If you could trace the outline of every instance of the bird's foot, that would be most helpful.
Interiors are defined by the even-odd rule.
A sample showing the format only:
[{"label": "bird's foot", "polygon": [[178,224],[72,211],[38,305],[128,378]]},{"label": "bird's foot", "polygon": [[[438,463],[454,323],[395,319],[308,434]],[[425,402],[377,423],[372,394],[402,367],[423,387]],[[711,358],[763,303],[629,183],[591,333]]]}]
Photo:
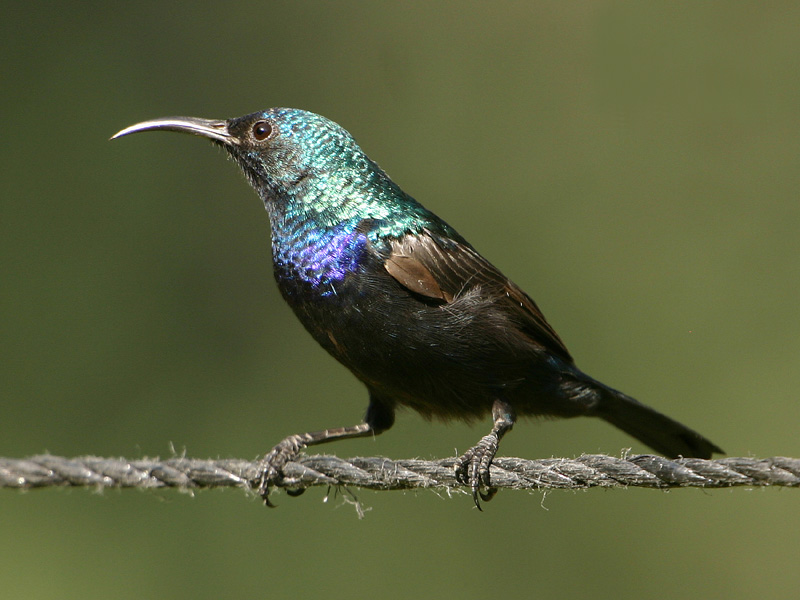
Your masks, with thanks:
[{"label": "bird's foot", "polygon": [[[482,438],[478,444],[470,449],[457,459],[455,467],[455,475],[458,482],[471,487],[473,499],[477,508],[481,511],[480,499],[489,502],[498,490],[490,485],[489,467],[498,449],[499,437],[493,432]],[[486,488],[486,493],[480,492],[481,484]]]},{"label": "bird's foot", "polygon": [[[272,448],[270,452],[265,455],[258,465],[259,473],[256,480],[258,483],[257,492],[262,498],[266,506],[272,508],[276,506],[269,499],[269,487],[281,481],[283,466],[295,459],[299,452],[306,447],[302,435],[293,435],[286,438]],[[287,490],[288,495],[297,496],[303,493],[304,489],[292,491]]]}]

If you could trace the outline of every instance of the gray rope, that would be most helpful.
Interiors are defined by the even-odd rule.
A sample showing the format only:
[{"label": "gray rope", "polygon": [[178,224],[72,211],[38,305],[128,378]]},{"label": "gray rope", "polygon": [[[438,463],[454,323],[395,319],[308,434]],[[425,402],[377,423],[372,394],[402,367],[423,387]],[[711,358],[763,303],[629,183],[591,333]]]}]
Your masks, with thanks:
[{"label": "gray rope", "polygon": [[[633,486],[662,489],[680,487],[713,488],[739,486],[800,486],[800,459],[781,457],[766,458],[680,459],[672,460],[652,455],[642,455],[620,458],[603,455],[584,455],[574,459],[555,458],[536,460],[513,458],[495,458],[491,467],[491,480],[494,487],[518,489],[583,489],[593,487],[620,487]],[[207,460],[178,457],[167,459],[137,459],[87,457],[69,458],[47,455],[20,459],[0,458],[0,487],[24,489],[58,486],[76,486],[102,488],[177,488],[182,490],[221,487],[257,488],[258,463],[239,459]],[[376,457],[341,459],[334,456],[300,456],[295,462],[287,463],[283,470],[283,480],[278,486],[295,489],[317,486],[350,486],[376,490],[427,488],[467,489],[454,479],[455,458],[428,461],[416,459],[394,461]]]}]

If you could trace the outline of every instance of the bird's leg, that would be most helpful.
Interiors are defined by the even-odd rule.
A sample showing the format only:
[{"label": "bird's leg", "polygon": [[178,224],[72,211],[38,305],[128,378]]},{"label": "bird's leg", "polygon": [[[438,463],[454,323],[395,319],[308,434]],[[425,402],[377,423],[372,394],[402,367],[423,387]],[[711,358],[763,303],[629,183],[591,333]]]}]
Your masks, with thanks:
[{"label": "bird's leg", "polygon": [[[306,447],[341,439],[364,437],[378,433],[369,423],[365,422],[354,426],[335,428],[300,434],[290,435],[273,447],[259,463],[258,492],[267,506],[274,507],[268,497],[270,485],[280,480],[282,467],[288,462],[294,460],[299,452]],[[299,495],[305,490],[300,490],[289,495]]]},{"label": "bird's leg", "polygon": [[[390,428],[394,421],[394,408],[392,404],[381,400],[379,396],[371,393],[370,402],[363,423],[353,426],[321,430],[321,431],[292,435],[286,438],[276,445],[259,463],[258,492],[268,507],[275,507],[268,499],[269,486],[280,481],[282,469],[286,463],[292,461],[303,448],[336,440],[363,437],[380,434]],[[304,489],[287,493],[296,496],[302,494]]]},{"label": "bird's leg", "polygon": [[[493,402],[492,411],[494,424],[491,432],[480,440],[478,444],[470,449],[458,458],[455,467],[456,478],[460,483],[470,486],[476,507],[481,510],[479,496],[485,501],[490,501],[498,489],[491,487],[490,480],[489,467],[498,449],[500,439],[513,427],[516,417],[513,408],[506,402],[498,399]],[[487,494],[479,492],[482,483],[487,489]]]}]

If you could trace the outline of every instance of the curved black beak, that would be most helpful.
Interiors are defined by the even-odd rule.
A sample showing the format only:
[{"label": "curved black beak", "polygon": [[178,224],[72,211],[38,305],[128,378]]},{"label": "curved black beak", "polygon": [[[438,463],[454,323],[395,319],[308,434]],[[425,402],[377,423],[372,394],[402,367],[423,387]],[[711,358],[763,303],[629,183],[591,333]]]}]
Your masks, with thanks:
[{"label": "curved black beak", "polygon": [[226,121],[213,120],[191,117],[167,117],[139,123],[128,127],[120,131],[109,139],[114,139],[138,132],[158,130],[181,132],[202,136],[230,146],[238,144],[238,140],[229,133]]}]

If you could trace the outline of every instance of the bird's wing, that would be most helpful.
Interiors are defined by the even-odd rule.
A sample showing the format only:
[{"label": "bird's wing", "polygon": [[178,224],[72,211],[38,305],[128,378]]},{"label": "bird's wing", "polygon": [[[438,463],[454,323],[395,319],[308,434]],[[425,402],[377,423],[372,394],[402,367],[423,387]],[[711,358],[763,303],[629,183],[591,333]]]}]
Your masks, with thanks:
[{"label": "bird's wing", "polygon": [[572,358],[561,340],[532,299],[468,244],[424,230],[420,233],[410,234],[391,240],[390,254],[383,260],[386,271],[405,288],[419,295],[449,304],[465,293],[480,286],[482,295],[488,297],[512,315],[525,335],[554,354],[571,363]]}]

